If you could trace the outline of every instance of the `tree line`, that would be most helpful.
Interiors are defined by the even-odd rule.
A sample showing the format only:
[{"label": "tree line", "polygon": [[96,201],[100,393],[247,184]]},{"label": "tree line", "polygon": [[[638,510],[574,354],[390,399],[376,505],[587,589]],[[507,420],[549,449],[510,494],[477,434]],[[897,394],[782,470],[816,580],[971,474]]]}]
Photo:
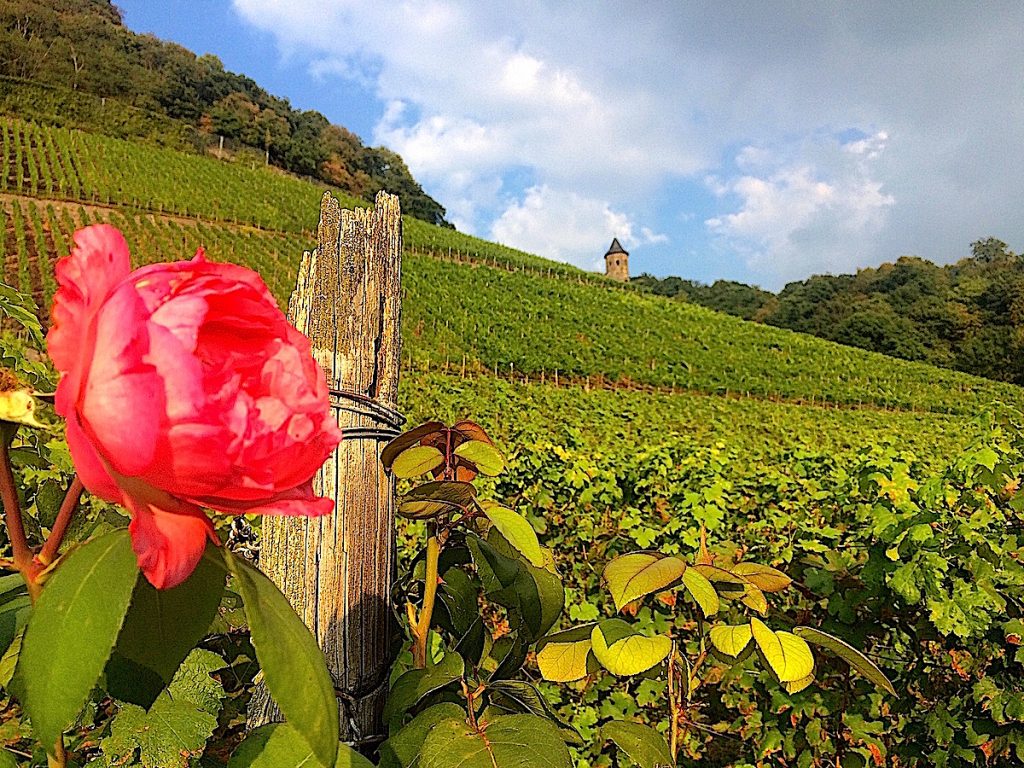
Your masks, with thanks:
[{"label": "tree line", "polygon": [[738,282],[721,280],[709,285],[674,277],[659,279],[643,273],[632,282],[656,294],[678,298],[737,316],[909,360],[921,361],[1003,381],[1024,384],[1024,254],[1016,254],[997,238],[989,237],[971,243],[971,256],[942,267],[920,257],[906,256],[878,267],[858,270],[856,274],[811,276],[807,280],[789,283],[777,294]]},{"label": "tree line", "polygon": [[[197,55],[181,46],[127,30],[117,7],[109,0],[0,0],[0,75],[112,100],[193,126],[198,131],[221,136],[262,149],[271,165],[331,184],[371,202],[381,188],[401,196],[404,212],[434,224],[448,226],[444,207],[427,195],[398,154],[384,147],[368,147],[350,130],[330,123],[319,111],[293,109],[288,100],[269,94],[252,79],[226,70],[216,55]],[[94,119],[94,124],[75,126],[103,133],[102,120]],[[8,81],[2,88],[17,88]]]}]

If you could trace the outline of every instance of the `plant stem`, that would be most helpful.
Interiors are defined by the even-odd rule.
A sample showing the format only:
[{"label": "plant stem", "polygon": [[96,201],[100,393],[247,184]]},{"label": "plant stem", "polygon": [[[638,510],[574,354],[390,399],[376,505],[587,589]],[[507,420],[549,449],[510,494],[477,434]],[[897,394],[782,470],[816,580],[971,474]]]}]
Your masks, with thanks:
[{"label": "plant stem", "polygon": [[32,565],[32,553],[27,542],[10,459],[9,447],[6,440],[0,437],[0,496],[3,502],[5,518],[12,549],[14,567],[25,575]]},{"label": "plant stem", "polygon": [[418,621],[413,629],[414,639],[413,655],[416,668],[422,669],[426,667],[427,653],[427,643],[438,584],[438,564],[440,548],[436,530],[432,530],[427,542],[426,553],[426,568],[423,604],[419,613]]},{"label": "plant stem", "polygon": [[669,657],[668,676],[668,699],[671,712],[670,741],[670,753],[675,764],[678,750],[679,713],[678,698],[676,692],[675,670],[676,664],[676,645],[673,638],[671,652]]},{"label": "plant stem", "polygon": [[50,533],[36,558],[37,562],[46,568],[55,560],[74,513],[84,491],[84,487],[77,474],[69,487]]}]

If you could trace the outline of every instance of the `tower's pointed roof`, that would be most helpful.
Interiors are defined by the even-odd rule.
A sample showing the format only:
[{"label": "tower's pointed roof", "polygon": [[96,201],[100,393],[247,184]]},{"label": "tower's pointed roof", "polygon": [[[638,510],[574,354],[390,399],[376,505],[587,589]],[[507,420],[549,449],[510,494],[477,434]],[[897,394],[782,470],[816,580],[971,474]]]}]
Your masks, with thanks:
[{"label": "tower's pointed roof", "polygon": [[628,256],[628,252],[622,247],[617,238],[613,238],[611,245],[605,255],[606,256],[612,255],[618,253],[624,254]]}]

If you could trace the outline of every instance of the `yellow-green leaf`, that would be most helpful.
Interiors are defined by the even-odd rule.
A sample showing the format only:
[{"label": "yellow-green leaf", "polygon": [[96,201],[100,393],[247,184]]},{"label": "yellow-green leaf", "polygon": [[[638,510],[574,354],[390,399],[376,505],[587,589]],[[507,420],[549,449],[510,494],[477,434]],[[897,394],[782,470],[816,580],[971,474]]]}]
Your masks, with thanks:
[{"label": "yellow-green leaf", "polygon": [[752,562],[741,562],[736,564],[729,569],[732,573],[742,577],[762,591],[772,593],[784,590],[792,583],[792,579],[784,573],[772,567]]},{"label": "yellow-green leaf", "polygon": [[608,563],[603,573],[603,578],[607,585],[617,609],[621,610],[628,603],[640,597],[663,590],[677,582],[686,570],[686,563],[679,558],[652,553],[638,552],[620,556]]},{"label": "yellow-green leaf", "polygon": [[897,695],[893,686],[881,669],[860,651],[844,641],[838,638],[814,628],[801,626],[794,628],[794,634],[837,655],[876,686],[888,692],[893,695]]},{"label": "yellow-green leaf", "polygon": [[752,636],[750,624],[741,625],[716,625],[711,627],[709,635],[712,645],[721,653],[731,657],[738,657],[748,645]]},{"label": "yellow-green leaf", "polygon": [[627,623],[619,619],[609,619],[595,626],[591,634],[592,650],[598,661],[610,672],[616,675],[625,676],[638,674],[647,670],[664,660],[671,651],[671,639],[666,636],[647,637],[638,633]]},{"label": "yellow-green leaf", "polygon": [[39,422],[35,415],[36,401],[29,390],[17,390],[0,392],[0,421],[5,421],[43,429],[47,429],[46,425]]},{"label": "yellow-green leaf", "polygon": [[444,460],[444,455],[437,448],[430,446],[414,446],[403,451],[394,459],[391,468],[397,478],[410,478],[417,477],[433,470],[440,466]]},{"label": "yellow-green leaf", "polygon": [[698,604],[705,616],[715,615],[720,607],[720,601],[718,595],[710,581],[696,569],[688,568],[683,574],[683,582],[688,592]]},{"label": "yellow-green leaf", "polygon": [[533,528],[525,518],[509,509],[496,505],[485,505],[484,510],[487,517],[508,542],[529,561],[531,565],[542,569],[545,564],[545,556]]},{"label": "yellow-green leaf", "polygon": [[794,682],[806,677],[813,672],[813,656],[807,643],[802,639],[791,633],[782,631],[775,632],[754,616],[750,623],[752,636],[764,660],[782,683]]},{"label": "yellow-green leaf", "polygon": [[813,672],[800,680],[783,683],[784,687],[788,693],[793,694],[798,692],[806,688],[814,681],[815,677]]},{"label": "yellow-green leaf", "polygon": [[583,679],[592,669],[591,636],[593,625],[585,625],[549,635],[538,645],[537,662],[544,679],[555,682],[568,682]]},{"label": "yellow-green leaf", "polygon": [[761,589],[750,583],[745,584],[745,591],[741,600],[743,604],[763,615],[767,615],[768,609],[767,599]]},{"label": "yellow-green leaf", "polygon": [[479,440],[469,440],[460,444],[454,451],[455,455],[472,463],[480,474],[491,476],[499,475],[505,468],[504,456],[492,445]]}]

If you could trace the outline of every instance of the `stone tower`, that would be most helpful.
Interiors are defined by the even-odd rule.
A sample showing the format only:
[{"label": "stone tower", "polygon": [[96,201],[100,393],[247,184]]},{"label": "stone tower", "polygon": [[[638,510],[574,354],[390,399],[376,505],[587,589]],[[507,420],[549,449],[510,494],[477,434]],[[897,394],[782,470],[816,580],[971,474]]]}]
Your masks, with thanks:
[{"label": "stone tower", "polygon": [[629,282],[628,258],[629,254],[622,247],[617,238],[613,238],[611,245],[605,255],[606,269],[605,275],[612,279],[624,282]]}]

